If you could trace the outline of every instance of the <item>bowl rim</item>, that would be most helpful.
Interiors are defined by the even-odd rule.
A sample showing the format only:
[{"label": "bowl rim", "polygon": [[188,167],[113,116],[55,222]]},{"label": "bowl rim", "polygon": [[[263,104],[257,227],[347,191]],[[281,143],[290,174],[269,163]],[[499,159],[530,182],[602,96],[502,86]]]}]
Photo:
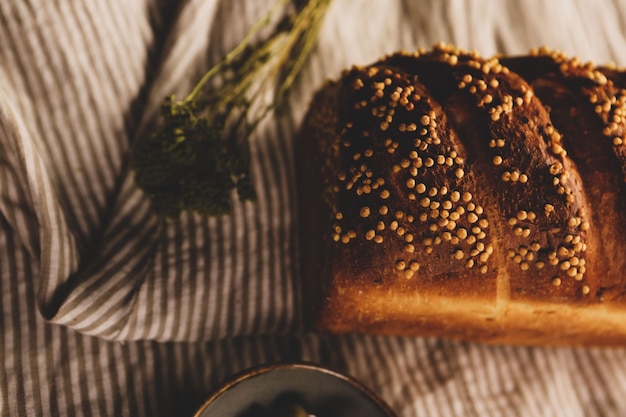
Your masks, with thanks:
[{"label": "bowl rim", "polygon": [[216,388],[209,396],[196,412],[193,417],[200,417],[207,407],[227,391],[242,382],[253,377],[273,371],[284,369],[300,369],[324,373],[340,379],[346,382],[363,394],[372,401],[384,412],[387,417],[399,417],[391,407],[374,391],[350,375],[316,363],[303,361],[301,362],[278,362],[256,365],[245,369],[236,373]]}]

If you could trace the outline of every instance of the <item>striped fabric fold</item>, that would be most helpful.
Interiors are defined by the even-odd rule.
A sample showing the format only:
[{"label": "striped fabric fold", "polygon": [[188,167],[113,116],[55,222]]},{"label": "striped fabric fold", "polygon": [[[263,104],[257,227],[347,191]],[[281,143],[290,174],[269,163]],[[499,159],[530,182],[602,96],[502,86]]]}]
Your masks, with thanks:
[{"label": "striped fabric fold", "polygon": [[267,118],[251,140],[252,174],[260,199],[255,203],[235,203],[232,215],[221,218],[205,218],[188,213],[175,220],[160,220],[134,181],[130,158],[133,143],[149,133],[164,95],[187,93],[197,78],[243,38],[251,24],[268,10],[274,0],[4,0],[0,2],[0,364],[0,416],[189,416],[218,384],[245,367],[273,361],[307,360],[325,364],[353,375],[380,393],[401,416],[626,416],[626,349],[531,348],[481,345],[436,339],[302,334],[297,219],[293,141],[315,88],[351,64],[366,64],[398,49],[414,49],[445,41],[488,55],[498,52],[515,54],[543,44],[600,62],[626,63],[626,1],[450,0],[438,2],[334,0],[315,51],[291,94],[287,114]]},{"label": "striped fabric fold", "polygon": [[[77,38],[51,37],[50,42],[59,44],[41,47],[42,36],[22,39],[26,49],[61,49],[62,55],[58,69],[77,68],[61,86],[63,105],[69,117],[76,113],[76,120],[59,116],[46,121],[51,127],[22,132],[20,137],[27,145],[21,158],[24,167],[35,166],[25,176],[31,178],[52,174],[52,181],[30,186],[30,192],[39,197],[34,207],[40,225],[47,233],[40,238],[41,260],[51,264],[42,266],[40,310],[46,319],[84,333],[110,339],[200,340],[237,335],[282,332],[297,327],[294,283],[292,216],[294,206],[287,180],[292,173],[289,137],[267,122],[252,141],[252,155],[256,186],[262,197],[257,205],[236,203],[233,215],[219,219],[206,219],[189,213],[174,221],[158,219],[150,209],[150,203],[135,185],[132,172],[128,168],[128,148],[135,137],[140,138],[166,93],[186,91],[204,68],[221,57],[245,35],[250,23],[267,11],[267,5],[260,4],[240,10],[247,18],[232,26],[224,45],[208,46],[208,40],[220,35],[210,31],[214,13],[233,14],[227,3],[218,10],[215,1],[190,1],[178,11],[179,20],[172,23],[172,33],[166,37],[158,66],[150,80],[140,71],[118,74],[124,48],[135,48],[137,65],[145,64],[149,53],[144,24],[138,21],[136,38],[121,37],[117,43],[111,30],[122,30],[126,14],[111,16],[111,28],[89,22],[102,11],[95,2],[91,11],[78,7],[65,15],[58,25],[69,24],[66,20],[85,18],[86,26]],[[148,96],[141,126],[135,131],[129,131],[123,117],[103,122],[116,105],[129,108],[146,87]],[[94,45],[99,45],[110,60],[108,73],[98,74],[98,83],[90,91],[87,78],[94,76],[85,64]],[[42,90],[48,89],[46,61],[41,61],[42,78],[27,70],[24,83],[39,82]],[[81,119],[84,123],[68,137],[60,134],[63,123],[79,124]],[[37,6],[8,9],[17,14],[37,13]],[[119,101],[126,95],[127,103],[109,101],[108,80]],[[207,309],[194,308],[204,300],[198,296],[216,300]],[[55,105],[49,99],[37,104],[49,107],[54,116]],[[49,142],[57,142],[62,152],[52,152]],[[59,17],[64,12],[51,7],[50,14]],[[56,69],[53,57],[41,57],[52,62],[49,66]],[[210,271],[205,280],[198,279],[205,270]],[[65,31],[51,24],[50,31]],[[77,214],[92,211],[91,218]],[[107,137],[107,130],[117,133]],[[91,47],[81,43],[91,41]]]},{"label": "striped fabric fold", "polygon": [[37,260],[41,274],[48,278],[38,289],[38,306],[43,309],[54,301],[58,289],[64,286],[75,271],[78,263],[74,237],[70,232],[57,200],[49,177],[41,156],[25,128],[24,123],[8,110],[12,108],[4,96],[0,94],[0,126],[4,132],[0,148],[3,158],[2,180],[3,190],[1,203],[4,215],[19,236],[30,256]]}]

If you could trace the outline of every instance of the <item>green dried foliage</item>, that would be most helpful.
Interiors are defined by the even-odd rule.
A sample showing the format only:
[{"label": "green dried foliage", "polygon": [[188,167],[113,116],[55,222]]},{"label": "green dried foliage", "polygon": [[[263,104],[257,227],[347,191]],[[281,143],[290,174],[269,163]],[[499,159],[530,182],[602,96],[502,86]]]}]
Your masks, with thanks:
[{"label": "green dried foliage", "polygon": [[[262,19],[255,23],[241,43],[203,76],[191,92],[182,101],[173,96],[166,97],[161,108],[160,120],[155,131],[138,142],[133,152],[133,165],[137,185],[151,198],[155,210],[162,215],[174,218],[186,209],[203,215],[218,216],[230,213],[234,194],[242,201],[255,201],[256,195],[250,173],[249,138],[260,122],[270,113],[282,104],[297,75],[314,47],[325,15],[331,0],[298,1],[296,6],[285,0],[279,0],[272,10]],[[281,17],[265,39],[252,42],[277,14]],[[265,100],[268,89],[273,87],[273,100]]]}]

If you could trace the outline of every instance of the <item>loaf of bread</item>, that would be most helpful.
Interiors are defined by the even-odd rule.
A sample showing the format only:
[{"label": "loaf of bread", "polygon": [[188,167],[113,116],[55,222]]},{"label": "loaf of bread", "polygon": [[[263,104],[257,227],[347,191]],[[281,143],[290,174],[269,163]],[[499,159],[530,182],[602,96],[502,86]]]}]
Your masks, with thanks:
[{"label": "loaf of bread", "polygon": [[344,72],[338,81],[328,81],[314,98],[296,143],[303,299],[307,324],[317,331],[449,337],[488,343],[559,345],[626,345],[626,74],[612,67],[598,67],[542,49],[523,57],[483,59],[475,53],[440,44],[429,52],[392,54],[367,67],[355,67]]}]

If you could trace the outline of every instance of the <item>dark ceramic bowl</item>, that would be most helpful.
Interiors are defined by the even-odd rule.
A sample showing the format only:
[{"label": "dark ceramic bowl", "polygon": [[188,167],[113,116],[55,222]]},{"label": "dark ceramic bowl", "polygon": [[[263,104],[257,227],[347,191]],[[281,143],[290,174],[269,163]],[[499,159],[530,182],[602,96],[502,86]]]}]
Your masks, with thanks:
[{"label": "dark ceramic bowl", "polygon": [[235,376],[216,390],[196,413],[194,417],[240,417],[271,416],[266,410],[271,410],[278,401],[296,401],[304,406],[308,414],[318,417],[398,417],[373,391],[351,377],[317,365],[302,363],[288,363],[286,364],[273,364],[254,367]]}]

